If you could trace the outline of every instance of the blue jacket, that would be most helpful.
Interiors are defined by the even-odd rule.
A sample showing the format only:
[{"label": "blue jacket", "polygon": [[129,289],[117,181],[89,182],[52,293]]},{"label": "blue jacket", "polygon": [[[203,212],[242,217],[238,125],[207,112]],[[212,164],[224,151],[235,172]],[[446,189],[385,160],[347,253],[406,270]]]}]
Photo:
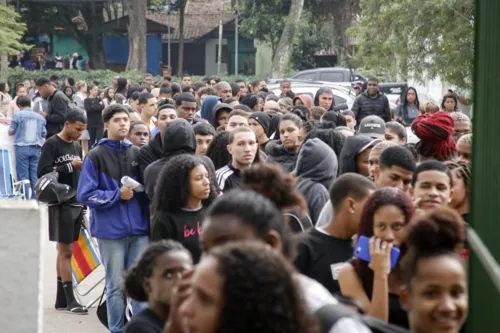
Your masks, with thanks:
[{"label": "blue jacket", "polygon": [[125,201],[120,198],[121,177],[129,176],[140,182],[138,164],[139,148],[134,146],[128,141],[119,141],[107,139],[101,139],[89,152],[83,164],[78,186],[77,200],[91,209],[90,223],[91,233],[94,238],[111,240],[134,236],[149,235],[149,225],[146,208],[147,198],[144,193],[135,193],[131,200]]}]

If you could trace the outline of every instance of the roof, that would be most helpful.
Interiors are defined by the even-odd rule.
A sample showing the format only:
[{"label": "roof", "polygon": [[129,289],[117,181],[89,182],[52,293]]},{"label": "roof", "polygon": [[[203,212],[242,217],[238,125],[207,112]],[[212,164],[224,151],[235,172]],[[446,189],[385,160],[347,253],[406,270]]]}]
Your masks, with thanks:
[{"label": "roof", "polygon": [[[187,0],[185,13],[184,32],[184,40],[195,40],[201,38],[215,29],[219,26],[220,16],[222,10],[222,20],[223,24],[228,23],[235,18],[230,0]],[[154,14],[148,14],[148,18],[161,24],[168,25],[175,28],[170,37],[174,40],[180,39],[179,30],[179,17],[178,13],[172,13],[169,18],[165,13],[158,13]],[[163,40],[168,38],[167,34],[162,34]]]},{"label": "roof", "polygon": [[[129,19],[128,14],[117,19],[108,21],[103,24],[103,27],[106,27],[116,32],[128,32]],[[147,33],[163,33],[168,31],[168,25],[164,24],[151,19],[147,13],[146,19]],[[172,31],[176,30],[177,26],[170,25]]]}]

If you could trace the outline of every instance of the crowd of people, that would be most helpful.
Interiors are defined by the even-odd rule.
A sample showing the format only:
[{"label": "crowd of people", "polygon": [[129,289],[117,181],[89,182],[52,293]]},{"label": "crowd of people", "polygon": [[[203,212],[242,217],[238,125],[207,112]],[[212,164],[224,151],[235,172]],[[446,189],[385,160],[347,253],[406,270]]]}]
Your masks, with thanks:
[{"label": "crowd of people", "polygon": [[[67,77],[62,85],[58,77],[44,78],[18,86],[15,100],[0,104],[12,118],[9,133],[13,137],[18,178],[30,180],[35,199],[37,179],[57,171],[60,183],[75,189],[77,195],[62,204],[49,204],[49,239],[58,243],[56,309],[76,314],[89,313],[73,296],[71,269],[72,243],[76,238],[88,209],[91,234],[97,241],[105,272],[108,328],[112,333],[189,332],[413,332],[460,332],[467,318],[468,296],[465,268],[468,257],[465,234],[468,219],[471,170],[472,122],[457,109],[457,95],[445,94],[441,107],[433,104],[420,105],[416,88],[408,88],[395,111],[388,108],[387,97],[378,90],[378,79],[370,78],[366,92],[359,94],[351,110],[336,112],[332,90],[321,88],[315,96],[293,94],[293,81],[282,80],[280,96],[269,92],[265,81],[222,81],[216,76],[194,83],[188,74],[175,83],[168,76],[157,82],[148,74],[139,85],[117,75],[106,88]],[[126,298],[132,299],[132,318],[125,323]],[[0,83],[1,93],[9,93],[6,83]],[[409,142],[410,132],[419,142]]]}]

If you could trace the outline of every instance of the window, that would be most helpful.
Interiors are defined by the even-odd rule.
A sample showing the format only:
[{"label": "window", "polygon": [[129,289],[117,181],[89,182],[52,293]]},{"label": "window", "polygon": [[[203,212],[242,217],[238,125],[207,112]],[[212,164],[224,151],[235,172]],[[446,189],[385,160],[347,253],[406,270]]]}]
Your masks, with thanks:
[{"label": "window", "polygon": [[347,100],[341,97],[334,95],[334,99],[335,105],[344,104],[348,101]]},{"label": "window", "polygon": [[320,81],[335,82],[344,82],[344,76],[342,72],[324,72],[320,74]]},{"label": "window", "polygon": [[316,73],[312,72],[314,73],[308,73],[300,74],[295,76],[294,79],[301,80],[315,80],[316,78]]}]

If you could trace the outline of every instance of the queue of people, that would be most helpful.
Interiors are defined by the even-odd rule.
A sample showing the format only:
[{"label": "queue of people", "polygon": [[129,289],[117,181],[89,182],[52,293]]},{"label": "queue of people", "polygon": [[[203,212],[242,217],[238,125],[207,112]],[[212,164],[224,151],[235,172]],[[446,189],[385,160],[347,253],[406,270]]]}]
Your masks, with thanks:
[{"label": "queue of people", "polygon": [[[73,296],[70,262],[73,246],[88,208],[91,234],[97,241],[105,271],[108,326],[112,333],[187,332],[407,332],[460,332],[467,317],[467,293],[465,229],[469,211],[469,186],[471,175],[472,121],[456,109],[456,95],[446,94],[441,111],[420,105],[416,89],[410,87],[393,115],[376,79],[369,79],[367,92],[359,95],[351,111],[334,112],[333,91],[321,88],[314,98],[293,94],[293,82],[283,80],[280,97],[268,92],[265,81],[227,83],[214,76],[195,84],[187,74],[177,84],[168,77],[158,83],[148,74],[140,86],[116,76],[110,86],[101,89],[96,85],[77,82],[70,95],[47,77],[36,80],[37,112],[21,90],[9,133],[15,136],[17,175],[31,180],[33,187],[37,178],[56,171],[60,182],[76,190],[76,196],[61,205],[49,205],[49,239],[58,243],[56,308],[75,314],[89,313]],[[125,325],[125,297],[132,299],[132,319]],[[409,131],[419,139],[417,143],[409,141]]]}]

